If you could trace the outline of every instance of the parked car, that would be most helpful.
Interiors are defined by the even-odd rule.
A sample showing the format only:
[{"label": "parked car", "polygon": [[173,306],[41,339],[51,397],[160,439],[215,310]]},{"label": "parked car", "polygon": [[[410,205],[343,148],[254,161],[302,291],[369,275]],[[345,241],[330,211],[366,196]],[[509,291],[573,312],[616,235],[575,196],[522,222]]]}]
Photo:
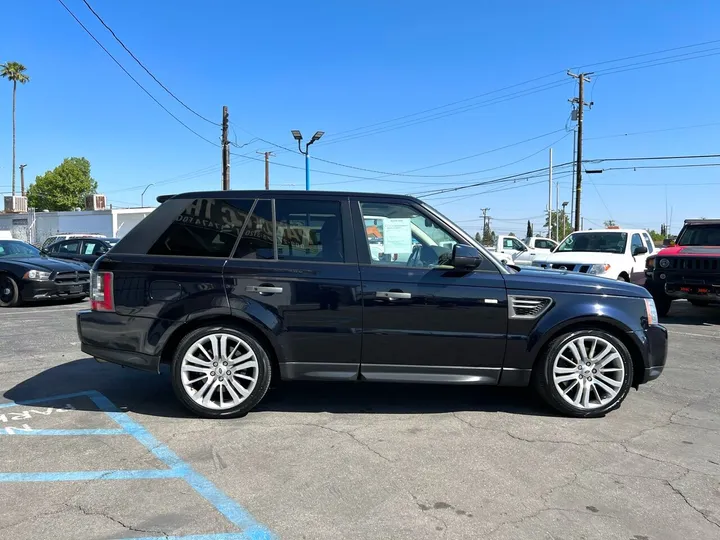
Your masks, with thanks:
[{"label": "parked car", "polygon": [[25,302],[36,300],[80,298],[87,297],[89,293],[90,269],[86,264],[72,261],[63,261],[47,257],[32,245],[16,240],[0,240],[0,307],[13,307]]},{"label": "parked car", "polygon": [[720,304],[720,219],[688,219],[674,242],[646,260],[646,287],[652,294],[661,316],[668,315],[673,299],[686,299],[696,306],[706,306],[712,304]]},{"label": "parked car", "polygon": [[[658,324],[654,303],[647,289],[622,282],[530,268],[518,270],[501,264],[461,229],[422,202],[408,196],[304,191],[224,191],[181,194],[157,199],[162,204],[92,266],[91,309],[78,312],[77,326],[82,352],[101,360],[159,373],[161,364],[170,364],[173,388],[180,401],[197,415],[213,418],[241,416],[255,407],[264,396],[272,379],[302,380],[410,382],[518,386],[532,384],[549,404],[568,416],[597,417],[619,407],[629,390],[660,376],[667,357],[667,330]],[[385,252],[406,254],[404,258],[375,260],[368,238],[366,216],[393,219],[392,231],[383,231]]]},{"label": "parked car", "polygon": [[645,266],[648,255],[655,253],[655,247],[649,234],[645,230],[625,229],[600,229],[602,230],[579,231],[571,233],[554,251],[546,255],[536,257],[532,266],[594,275],[642,285],[644,281]]},{"label": "parked car", "polygon": [[528,248],[519,252],[512,256],[512,263],[520,266],[531,265],[538,255],[547,255],[558,246],[558,242],[549,238],[537,237],[532,237],[530,238],[526,238],[523,243]]},{"label": "parked car", "polygon": [[94,233],[59,233],[45,239],[41,246],[41,249],[45,249],[46,247],[58,242],[64,240],[79,238],[105,238],[105,235]]},{"label": "parked car", "polygon": [[42,250],[45,253],[54,258],[67,259],[79,261],[91,265],[102,255],[108,252],[120,240],[117,238],[74,238],[76,239],[63,240],[50,245]]}]

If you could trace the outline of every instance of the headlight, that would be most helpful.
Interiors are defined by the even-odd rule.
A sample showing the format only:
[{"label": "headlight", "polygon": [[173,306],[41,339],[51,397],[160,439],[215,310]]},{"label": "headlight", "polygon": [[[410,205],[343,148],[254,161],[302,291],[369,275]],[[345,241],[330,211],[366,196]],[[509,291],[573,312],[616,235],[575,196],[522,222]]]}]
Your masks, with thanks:
[{"label": "headlight", "polygon": [[646,269],[649,270],[653,270],[655,266],[655,257],[648,257],[646,260]]},{"label": "headlight", "polygon": [[646,308],[646,312],[649,325],[657,325],[659,321],[658,314],[654,300],[650,298],[645,299]]},{"label": "headlight", "polygon": [[658,264],[659,264],[660,267],[665,269],[669,267],[670,266],[670,262],[669,259],[663,258],[664,259],[660,259]]},{"label": "headlight", "polygon": [[23,275],[23,279],[28,280],[36,281],[40,281],[49,280],[51,275],[51,272],[40,271],[36,270],[30,270]]},{"label": "headlight", "polygon": [[598,275],[606,273],[610,270],[610,265],[608,264],[594,264],[589,267],[587,273],[590,274]]}]

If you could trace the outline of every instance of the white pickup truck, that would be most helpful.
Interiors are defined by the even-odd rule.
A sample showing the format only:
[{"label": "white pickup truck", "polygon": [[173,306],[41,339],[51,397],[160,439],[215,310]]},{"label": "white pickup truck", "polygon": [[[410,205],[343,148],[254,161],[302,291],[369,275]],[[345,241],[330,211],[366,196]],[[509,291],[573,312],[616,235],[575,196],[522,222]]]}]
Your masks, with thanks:
[{"label": "white pickup truck", "polygon": [[494,252],[497,259],[504,263],[509,263],[528,266],[532,264],[536,257],[541,254],[548,253],[558,245],[553,239],[538,237],[526,238],[524,242],[514,236],[508,235],[501,235],[497,237],[496,245],[490,248],[490,251]]}]

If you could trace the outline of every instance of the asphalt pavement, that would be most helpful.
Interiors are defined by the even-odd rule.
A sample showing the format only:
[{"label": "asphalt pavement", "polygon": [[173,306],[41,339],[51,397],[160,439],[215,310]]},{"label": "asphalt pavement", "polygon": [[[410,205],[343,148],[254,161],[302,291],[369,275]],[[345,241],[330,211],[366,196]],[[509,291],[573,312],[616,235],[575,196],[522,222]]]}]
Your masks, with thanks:
[{"label": "asphalt pavement", "polygon": [[662,378],[630,393],[621,408],[602,419],[580,420],[559,417],[540,403],[529,390],[476,387],[341,384],[286,384],[272,390],[256,411],[241,419],[216,421],[193,418],[175,400],[167,374],[152,375],[97,362],[80,353],[74,314],[87,303],[0,310],[0,527],[0,538],[38,540],[182,537],[199,540],[280,538],[295,539],[601,539],[605,540],[720,539],[720,309],[696,308],[679,302],[665,321],[671,336],[669,361]]}]

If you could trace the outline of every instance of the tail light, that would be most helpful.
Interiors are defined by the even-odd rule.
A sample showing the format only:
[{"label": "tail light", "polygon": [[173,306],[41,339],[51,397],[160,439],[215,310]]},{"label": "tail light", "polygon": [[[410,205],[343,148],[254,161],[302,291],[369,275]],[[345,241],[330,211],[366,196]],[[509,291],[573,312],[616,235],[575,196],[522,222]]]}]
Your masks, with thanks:
[{"label": "tail light", "polygon": [[99,272],[91,271],[90,295],[91,307],[92,311],[101,311],[112,312],[115,310],[113,289],[113,272]]}]

